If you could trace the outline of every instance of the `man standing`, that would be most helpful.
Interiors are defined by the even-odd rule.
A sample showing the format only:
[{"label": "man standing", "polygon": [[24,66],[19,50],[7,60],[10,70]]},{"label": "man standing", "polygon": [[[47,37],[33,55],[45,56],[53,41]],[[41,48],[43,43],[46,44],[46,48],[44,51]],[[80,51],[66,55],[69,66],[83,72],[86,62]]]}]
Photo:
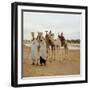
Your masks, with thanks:
[{"label": "man standing", "polygon": [[47,57],[46,44],[44,39],[43,39],[41,40],[40,49],[40,65],[44,64],[45,66],[46,64]]},{"label": "man standing", "polygon": [[38,56],[38,42],[37,41],[34,37],[34,32],[31,33],[32,35],[31,48],[31,53],[32,65],[34,65],[36,60],[37,60]]},{"label": "man standing", "polygon": [[59,34],[58,37],[60,38],[61,42],[61,46],[64,46],[65,42],[65,36],[64,38],[63,33],[62,31],[61,36]]}]

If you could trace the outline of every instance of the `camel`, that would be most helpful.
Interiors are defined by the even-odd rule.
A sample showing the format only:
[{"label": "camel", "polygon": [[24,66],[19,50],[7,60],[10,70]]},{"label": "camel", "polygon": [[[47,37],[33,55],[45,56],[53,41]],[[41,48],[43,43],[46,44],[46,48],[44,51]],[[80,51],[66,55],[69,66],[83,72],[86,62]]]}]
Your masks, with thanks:
[{"label": "camel", "polygon": [[[50,47],[51,47],[51,53],[53,54],[51,56],[54,61],[56,58],[55,57],[56,55],[55,54],[58,54],[59,57],[61,56],[61,58],[59,58],[62,61],[63,59],[64,52],[62,50],[60,50],[61,47],[64,47],[65,53],[67,52],[67,48],[65,47],[66,43],[65,43],[65,39],[62,32],[61,35],[58,34],[58,38],[54,40],[54,38],[53,38],[53,34],[51,33],[51,31],[48,33],[48,31],[46,31],[45,40],[46,40],[46,47],[47,47],[47,52],[49,52],[50,51]],[[57,52],[56,52],[57,51]],[[49,53],[48,54],[49,54]]]},{"label": "camel", "polygon": [[64,52],[61,51],[62,56],[62,58],[64,54],[66,58],[68,55],[68,43],[63,34],[63,31],[60,36],[58,33],[58,36],[61,42],[61,47],[64,47]]},{"label": "camel", "polygon": [[49,34],[48,31],[44,31],[46,32],[45,39],[46,43],[47,53],[49,53],[51,47],[52,60],[53,58],[55,61],[55,45],[53,37],[53,35],[50,30]]}]

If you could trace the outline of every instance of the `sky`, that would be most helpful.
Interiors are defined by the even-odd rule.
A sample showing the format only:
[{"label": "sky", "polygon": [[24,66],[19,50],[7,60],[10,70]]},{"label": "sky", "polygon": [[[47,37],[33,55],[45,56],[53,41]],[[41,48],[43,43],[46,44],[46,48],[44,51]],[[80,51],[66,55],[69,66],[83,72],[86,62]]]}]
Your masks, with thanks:
[{"label": "sky", "polygon": [[35,32],[35,36],[37,36],[37,32],[43,32],[44,37],[45,35],[45,31],[47,31],[45,30],[50,31],[51,29],[52,33],[54,33],[54,38],[57,38],[58,33],[60,34],[62,31],[66,39],[80,39],[80,35],[81,23],[81,15],[79,14],[65,14],[61,13],[63,14],[58,13],[60,14],[56,13],[49,13],[33,12],[24,12],[23,17],[23,28],[24,32],[23,35],[24,33],[23,37],[24,35],[24,40],[31,40],[31,32]]}]

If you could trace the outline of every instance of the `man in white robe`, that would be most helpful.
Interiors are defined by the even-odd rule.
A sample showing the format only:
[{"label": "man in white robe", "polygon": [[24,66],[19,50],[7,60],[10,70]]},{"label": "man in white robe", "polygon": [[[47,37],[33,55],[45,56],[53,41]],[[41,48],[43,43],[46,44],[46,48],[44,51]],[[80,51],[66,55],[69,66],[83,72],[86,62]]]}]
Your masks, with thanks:
[{"label": "man in white robe", "polygon": [[33,41],[32,39],[31,46],[31,53],[32,65],[34,65],[36,60],[38,59],[38,43],[36,39],[34,39]]},{"label": "man in white robe", "polygon": [[42,40],[40,46],[40,63],[42,66],[43,62],[45,66],[46,65],[47,55],[46,44],[44,40]]}]

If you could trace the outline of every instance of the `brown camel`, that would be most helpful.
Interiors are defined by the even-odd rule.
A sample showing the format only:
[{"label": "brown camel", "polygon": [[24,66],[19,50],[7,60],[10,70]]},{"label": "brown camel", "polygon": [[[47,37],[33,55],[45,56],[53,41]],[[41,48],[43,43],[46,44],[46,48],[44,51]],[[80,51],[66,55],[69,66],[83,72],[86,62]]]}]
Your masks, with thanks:
[{"label": "brown camel", "polygon": [[55,46],[54,41],[53,37],[52,39],[53,35],[50,30],[49,34],[47,30],[46,32],[45,39],[46,42],[47,54],[50,50],[51,47],[52,60],[53,58],[55,61]]}]

